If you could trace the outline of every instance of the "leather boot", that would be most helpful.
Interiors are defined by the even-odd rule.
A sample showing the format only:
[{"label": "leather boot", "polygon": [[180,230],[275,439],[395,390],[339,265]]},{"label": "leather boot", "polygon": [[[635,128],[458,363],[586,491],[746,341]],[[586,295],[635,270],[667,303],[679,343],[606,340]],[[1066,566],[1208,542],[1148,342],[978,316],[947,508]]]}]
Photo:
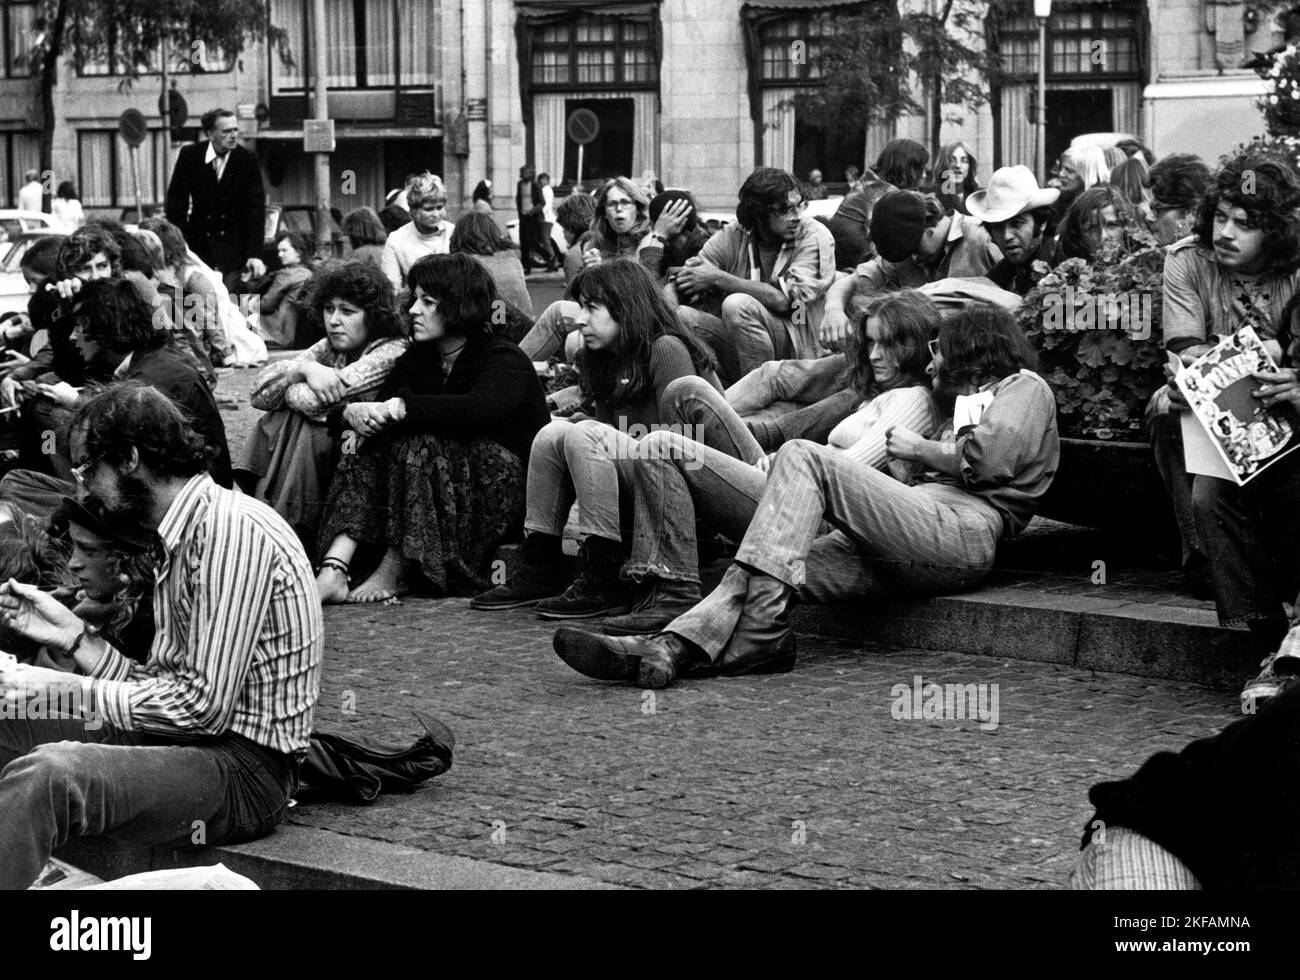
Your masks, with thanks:
[{"label": "leather boot", "polygon": [[628,614],[606,619],[600,624],[600,630],[608,635],[624,636],[635,635],[652,635],[660,632],[676,618],[690,609],[702,599],[698,583],[661,579],[650,576],[642,583],[640,596]]},{"label": "leather boot", "polygon": [[473,598],[470,603],[471,608],[483,610],[502,610],[533,605],[544,599],[555,597],[563,592],[572,578],[572,561],[563,554],[561,538],[553,534],[535,533],[526,537],[521,548],[521,565],[507,582]]},{"label": "leather boot", "polygon": [[631,604],[630,589],[619,577],[623,559],[621,542],[589,535],[580,547],[577,576],[562,594],[538,602],[535,607],[537,617],[547,619],[580,619],[621,615],[629,611]]},{"label": "leather boot", "polygon": [[716,661],[701,668],[692,668],[691,676],[735,676],[747,674],[790,672],[794,665],[797,651],[795,635],[788,624],[788,614],[797,599],[796,590],[771,576],[750,570],[749,585],[743,611],[730,640]]},{"label": "leather boot", "polygon": [[630,682],[644,688],[660,689],[669,686],[693,663],[703,658],[691,644],[674,634],[665,633],[654,636],[613,637],[572,627],[562,627],[554,634],[553,645],[555,651],[565,663],[586,676],[598,679]]}]

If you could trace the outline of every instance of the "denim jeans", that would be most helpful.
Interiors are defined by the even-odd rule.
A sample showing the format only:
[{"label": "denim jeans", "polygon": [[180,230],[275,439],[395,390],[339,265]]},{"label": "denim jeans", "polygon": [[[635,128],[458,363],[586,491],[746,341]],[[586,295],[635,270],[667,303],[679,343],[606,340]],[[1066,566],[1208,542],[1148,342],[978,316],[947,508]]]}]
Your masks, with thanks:
[{"label": "denim jeans", "polygon": [[1180,567],[1183,574],[1205,575],[1207,561],[1199,536],[1192,504],[1193,475],[1187,473],[1181,427],[1181,412],[1171,411],[1151,416],[1150,435],[1156,468],[1172,500],[1174,514],[1180,537],[1181,551]]},{"label": "denim jeans", "polygon": [[[803,597],[823,602],[880,594],[886,583],[918,595],[960,592],[979,583],[992,568],[1003,523],[1000,514],[982,498],[946,484],[905,485],[880,471],[855,462],[831,448],[796,439],[779,451],[752,521],[736,557],[737,562],[771,576],[796,589]],[[743,611],[748,577],[733,566],[722,584],[693,609],[674,620],[666,629],[694,642],[715,660],[724,650]],[[837,530],[818,536],[823,519]]]},{"label": "denim jeans", "polygon": [[852,413],[862,400],[856,391],[844,388],[841,381],[849,362],[844,354],[819,359],[770,361],[751,372],[726,391],[727,402],[744,420],[752,435],[765,452],[772,452],[792,439],[805,439],[825,445],[835,427]]},{"label": "denim jeans", "polygon": [[533,442],[528,467],[525,531],[561,536],[575,498],[579,507],[578,530],[581,537],[594,536],[619,541],[622,537],[621,504],[627,504],[638,443],[613,427],[594,420],[574,422],[560,419],[551,421],[539,431]]},{"label": "denim jeans", "polygon": [[5,720],[0,724],[0,889],[27,888],[39,875],[53,851],[71,837],[107,835],[148,845],[183,847],[247,841],[266,834],[282,820],[297,783],[297,768],[288,758],[235,735],[201,743],[171,743],[105,726],[91,731],[81,719]]},{"label": "denim jeans", "polygon": [[790,321],[771,312],[758,299],[742,293],[734,293],[724,298],[722,306],[722,322],[738,354],[738,366],[742,376],[768,361],[795,358],[797,354],[790,332]]},{"label": "denim jeans", "polygon": [[1300,454],[1291,453],[1241,488],[1232,482],[1198,474],[1193,485],[1192,504],[1200,541],[1209,562],[1219,621],[1223,626],[1240,626],[1253,621],[1274,620],[1284,617],[1283,603],[1294,599],[1300,579],[1300,563],[1297,559],[1300,534]]},{"label": "denim jeans", "polygon": [[520,340],[519,347],[532,361],[545,361],[565,350],[565,338],[578,327],[576,320],[579,310],[578,303],[567,300],[561,300],[551,304],[539,315],[530,331]]},{"label": "denim jeans", "polygon": [[755,368],[726,390],[726,400],[736,413],[747,420],[758,418],[776,418],[798,408],[811,405],[843,390],[839,380],[849,366],[848,356],[839,354],[816,359],[769,361]]}]

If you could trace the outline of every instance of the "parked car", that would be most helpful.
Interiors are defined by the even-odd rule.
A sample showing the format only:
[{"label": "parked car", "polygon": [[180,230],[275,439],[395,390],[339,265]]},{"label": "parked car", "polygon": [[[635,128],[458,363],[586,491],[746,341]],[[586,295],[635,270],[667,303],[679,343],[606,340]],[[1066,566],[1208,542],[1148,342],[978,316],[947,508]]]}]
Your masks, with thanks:
[{"label": "parked car", "polygon": [[13,237],[28,232],[65,234],[71,230],[66,228],[51,214],[42,212],[14,209],[0,209],[0,240]]},{"label": "parked car", "polygon": [[22,257],[33,242],[47,234],[26,232],[13,235],[6,242],[0,242],[0,316],[13,312],[26,312],[30,293],[27,283],[22,274],[20,265]]},{"label": "parked car", "polygon": [[[296,232],[315,242],[317,212],[314,205],[302,204],[277,204],[267,206],[263,248],[261,257],[269,269],[278,267],[275,244],[277,238],[284,232]],[[347,240],[332,214],[329,218],[329,237],[330,241],[329,256],[342,258],[348,250]]]}]

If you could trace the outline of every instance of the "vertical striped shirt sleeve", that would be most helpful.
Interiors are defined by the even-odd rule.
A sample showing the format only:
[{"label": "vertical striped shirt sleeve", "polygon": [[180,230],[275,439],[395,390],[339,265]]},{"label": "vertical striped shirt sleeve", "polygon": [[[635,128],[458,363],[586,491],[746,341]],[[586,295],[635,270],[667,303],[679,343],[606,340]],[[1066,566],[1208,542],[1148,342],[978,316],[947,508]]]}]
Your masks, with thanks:
[{"label": "vertical striped shirt sleeve", "polygon": [[95,670],[94,694],[106,720],[118,728],[183,738],[214,736],[234,731],[285,753],[306,748],[324,633],[305,555],[293,556],[292,532],[268,509],[263,513],[204,478],[188,485],[185,493],[204,494],[206,505],[180,511],[181,535],[159,577],[155,606],[158,628],[149,660],[144,667],[124,668],[121,655],[110,649]]}]

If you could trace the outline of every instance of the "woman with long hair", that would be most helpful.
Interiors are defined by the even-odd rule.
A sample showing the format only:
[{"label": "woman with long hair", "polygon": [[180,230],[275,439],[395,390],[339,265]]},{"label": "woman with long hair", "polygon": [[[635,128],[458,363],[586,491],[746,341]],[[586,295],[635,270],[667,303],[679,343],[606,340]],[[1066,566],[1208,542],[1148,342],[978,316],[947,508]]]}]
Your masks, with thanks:
[{"label": "woman with long hair", "polygon": [[943,145],[935,164],[934,179],[938,197],[945,214],[951,214],[954,210],[964,215],[969,215],[965,205],[966,196],[980,189],[977,173],[978,163],[969,145],[962,140]]},{"label": "woman with long hair", "polygon": [[161,244],[165,266],[158,279],[173,290],[173,318],[177,327],[183,327],[197,335],[207,356],[214,366],[221,366],[232,362],[235,357],[235,349],[222,320],[220,298],[214,283],[190,259],[189,248],[179,228],[164,218],[151,218],[142,223],[141,228],[156,234]]},{"label": "woman with long hair", "polygon": [[1133,217],[1148,229],[1154,228],[1155,214],[1152,206],[1153,198],[1149,168],[1141,154],[1136,154],[1122,161],[1112,172],[1109,183],[1120,191]]},{"label": "woman with long hair", "polygon": [[1090,261],[1111,261],[1134,250],[1136,246],[1133,235],[1136,230],[1136,219],[1120,189],[1110,185],[1101,185],[1085,191],[1076,198],[1058,224],[1058,259],[1081,258]]},{"label": "woman with long hair", "polygon": [[[543,392],[532,365],[516,345],[493,335],[492,318],[497,292],[489,272],[469,255],[430,255],[416,261],[407,274],[411,292],[409,349],[399,358],[373,398],[334,406],[330,421],[346,426],[342,458],[330,487],[318,537],[323,557],[317,583],[323,602],[377,602],[410,592],[419,576],[438,595],[477,592],[489,585],[485,574],[495,548],[519,528],[530,444],[548,418]],[[363,584],[350,589],[349,567],[361,543],[384,552],[377,568]]]},{"label": "woman with long hair", "polygon": [[83,208],[75,184],[68,179],[59,183],[55,194],[51,200],[51,211],[56,220],[71,232],[85,225],[86,221]]},{"label": "woman with long hair", "polygon": [[267,502],[296,530],[310,553],[314,547],[324,501],[342,449],[341,433],[331,430],[327,420],[334,408],[373,398],[408,345],[389,283],[375,263],[351,259],[326,265],[310,280],[303,312],[326,336],[294,358],[273,363],[259,375],[250,398],[251,406],[264,413],[253,427],[236,468],[236,478],[245,492]]},{"label": "woman with long hair", "polygon": [[[574,279],[570,289],[584,346],[577,359],[582,394],[594,401],[592,417],[553,420],[536,435],[529,463],[523,567],[506,583],[476,598],[472,604],[479,609],[501,609],[536,604],[539,615],[548,618],[582,618],[628,611],[628,593],[618,574],[622,563],[621,502],[630,502],[630,482],[639,439],[653,426],[667,420],[667,388],[678,378],[699,375],[716,384],[715,366],[710,351],[681,327],[650,273],[638,263],[622,260],[586,268]],[[563,532],[575,499],[578,505],[577,535],[582,539],[577,575],[570,585],[561,548]]]},{"label": "woman with long hair", "polygon": [[[554,638],[554,649],[565,662],[586,676],[662,689],[682,674],[725,675],[790,671],[796,659],[796,641],[787,618],[795,596],[827,603],[898,591],[922,596],[958,592],[975,587],[992,570],[999,543],[1024,529],[1055,475],[1059,457],[1055,399],[1048,384],[1034,372],[1035,356],[1015,319],[1003,310],[976,304],[941,325],[931,369],[957,399],[952,422],[943,426],[939,439],[930,439],[903,425],[894,425],[886,435],[886,453],[921,472],[910,485],[831,448],[796,439],[779,450],[754,515],[735,559],[715,591],[653,635],[617,637],[562,627]],[[836,530],[821,534],[824,522]]]},{"label": "woman with long hair", "polygon": [[532,318],[533,308],[518,250],[510,238],[503,233],[490,215],[472,211],[457,220],[450,242],[451,254],[470,254],[488,270],[496,284],[499,297]]},{"label": "woman with long hair", "polygon": [[[781,440],[763,446],[722,396],[698,378],[681,378],[667,389],[673,413],[669,426],[646,437],[636,464],[633,545],[624,574],[638,584],[636,604],[628,615],[605,620],[601,629],[618,634],[653,633],[700,600],[696,520],[736,541],[742,538],[758,507],[773,459]],[[876,296],[857,296],[850,303],[851,344],[840,395],[832,396],[843,408],[822,418],[821,431],[805,433],[863,467],[883,469],[890,464],[886,448],[889,430],[899,425],[929,437],[937,421],[926,374],[930,345],[941,324],[939,308],[920,293],[910,290]],[[906,480],[911,474],[905,465],[890,466],[896,477]]]}]

